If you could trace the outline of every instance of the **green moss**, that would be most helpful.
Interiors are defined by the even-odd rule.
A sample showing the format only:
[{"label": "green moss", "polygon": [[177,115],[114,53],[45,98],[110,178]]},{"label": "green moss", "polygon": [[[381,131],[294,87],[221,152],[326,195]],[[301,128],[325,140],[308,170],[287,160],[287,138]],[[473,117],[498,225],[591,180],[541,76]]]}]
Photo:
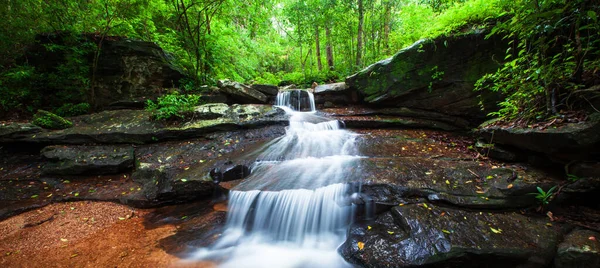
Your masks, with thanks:
[{"label": "green moss", "polygon": [[50,129],[65,129],[73,126],[72,122],[69,121],[57,115],[47,111],[43,110],[39,110],[34,116],[33,120],[33,124],[43,128]]}]

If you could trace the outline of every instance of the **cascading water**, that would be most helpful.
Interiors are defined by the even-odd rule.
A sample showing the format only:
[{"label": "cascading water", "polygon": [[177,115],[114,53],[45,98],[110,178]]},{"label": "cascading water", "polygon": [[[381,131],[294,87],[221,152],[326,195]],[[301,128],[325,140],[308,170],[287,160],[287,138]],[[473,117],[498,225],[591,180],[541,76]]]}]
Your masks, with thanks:
[{"label": "cascading water", "polygon": [[[290,114],[290,124],[284,136],[274,140],[265,146],[258,154],[257,160],[252,167],[250,176],[232,190],[229,196],[227,223],[222,236],[211,249],[202,249],[194,254],[193,259],[209,259],[217,261],[220,267],[345,267],[349,266],[337,253],[336,249],[345,240],[345,230],[351,220],[352,205],[348,201],[352,193],[351,188],[346,182],[354,171],[354,161],[359,158],[354,144],[355,134],[340,128],[339,122],[315,115],[314,98],[312,92],[297,92],[295,98],[292,92],[279,92],[276,104]],[[301,98],[302,94],[306,94],[308,98]]]}]

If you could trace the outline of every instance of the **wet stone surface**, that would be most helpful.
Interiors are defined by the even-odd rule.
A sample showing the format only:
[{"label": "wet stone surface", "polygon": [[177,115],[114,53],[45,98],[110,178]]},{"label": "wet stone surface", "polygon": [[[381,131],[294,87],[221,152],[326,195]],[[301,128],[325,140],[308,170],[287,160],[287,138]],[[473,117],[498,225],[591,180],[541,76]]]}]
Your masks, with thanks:
[{"label": "wet stone surface", "polygon": [[539,267],[545,267],[551,263],[562,231],[560,228],[545,225],[547,219],[528,218],[517,213],[494,213],[459,210],[424,204],[412,204],[414,205],[396,206],[390,211],[379,215],[376,220],[356,223],[348,230],[348,239],[340,248],[340,252],[349,262],[366,267]]}]

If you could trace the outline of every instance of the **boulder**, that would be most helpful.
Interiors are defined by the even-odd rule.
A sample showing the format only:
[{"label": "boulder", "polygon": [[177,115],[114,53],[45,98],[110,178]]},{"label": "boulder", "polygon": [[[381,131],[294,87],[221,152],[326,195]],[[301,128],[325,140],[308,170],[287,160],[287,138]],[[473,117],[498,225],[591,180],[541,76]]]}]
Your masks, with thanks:
[{"label": "boulder", "polygon": [[551,264],[561,232],[560,228],[545,226],[544,219],[531,219],[517,213],[493,213],[473,211],[466,211],[423,204],[415,205],[396,206],[386,213],[380,214],[374,222],[359,222],[351,225],[346,242],[338,250],[347,261],[363,267],[546,267]]},{"label": "boulder", "polygon": [[275,96],[278,94],[279,90],[279,88],[278,87],[274,85],[256,84],[252,84],[250,87],[255,90],[259,91],[266,95],[271,96]]},{"label": "boulder", "polygon": [[318,94],[333,93],[340,92],[344,92],[348,91],[348,88],[345,82],[341,82],[339,83],[325,84],[316,86],[313,93]]},{"label": "boulder", "polygon": [[554,263],[554,267],[559,268],[578,267],[585,268],[600,267],[600,242],[597,240],[600,239],[600,233],[588,230],[574,230],[566,236],[563,242],[559,244],[557,254]]},{"label": "boulder", "polygon": [[[179,87],[181,79],[185,77],[182,71],[171,63],[172,58],[155,43],[125,38],[117,36],[108,36],[102,39],[102,44],[94,77],[94,96],[95,104],[102,109],[114,103],[126,103],[144,98],[153,99],[163,94],[164,88]],[[26,54],[27,62],[41,72],[48,72],[67,61],[67,55],[59,50],[49,50],[47,45],[75,45],[68,42],[70,36],[65,33],[40,34],[36,38],[36,44],[29,48]],[[90,48],[87,57],[90,71],[92,69],[93,54],[100,37],[93,34],[79,35],[78,43],[82,49]],[[84,102],[88,99],[72,100],[78,102]],[[91,71],[88,78],[92,76]]]},{"label": "boulder", "polygon": [[314,89],[315,101],[316,105],[321,105],[325,107],[340,107],[358,103],[358,97],[357,92],[349,89],[345,82],[336,83],[319,85]]},{"label": "boulder", "polygon": [[212,196],[218,186],[209,176],[201,177],[181,177],[177,171],[168,164],[163,165],[159,163],[140,163],[132,175],[132,180],[142,185],[142,192],[145,198],[154,204],[169,204],[202,199]]},{"label": "boulder", "polygon": [[[426,110],[468,118],[480,122],[491,109],[495,108],[495,104],[499,97],[494,93],[473,91],[475,82],[484,75],[496,71],[500,65],[497,60],[503,58],[507,46],[506,42],[496,35],[485,39],[486,33],[482,31],[476,31],[471,33],[439,38],[432,40],[421,40],[411,46],[400,51],[392,57],[374,64],[347,78],[346,83],[351,88],[357,90],[363,101],[373,106],[404,107]],[[483,106],[483,111],[480,102]]]},{"label": "boulder", "polygon": [[218,86],[221,92],[227,95],[232,98],[235,102],[243,104],[264,104],[268,102],[268,97],[263,93],[255,89],[240,83],[232,81],[226,80],[218,80]]},{"label": "boulder", "polygon": [[134,149],[130,146],[48,146],[41,151],[41,154],[51,162],[45,165],[41,171],[45,174],[69,175],[92,174],[116,174],[133,169],[134,161]]},{"label": "boulder", "polygon": [[495,143],[509,146],[528,151],[547,155],[557,162],[562,163],[567,163],[573,160],[586,160],[593,159],[600,149],[600,117],[600,113],[595,113],[589,116],[589,120],[585,122],[575,123],[568,123],[557,127],[541,128],[504,127],[485,123],[481,125],[477,131],[477,134],[484,138],[489,143]]}]

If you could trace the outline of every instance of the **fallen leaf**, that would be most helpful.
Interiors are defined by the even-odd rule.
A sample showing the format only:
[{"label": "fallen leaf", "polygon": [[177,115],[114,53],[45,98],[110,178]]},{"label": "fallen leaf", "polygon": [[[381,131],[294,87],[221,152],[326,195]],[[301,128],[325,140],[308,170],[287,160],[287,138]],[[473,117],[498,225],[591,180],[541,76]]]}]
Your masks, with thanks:
[{"label": "fallen leaf", "polygon": [[78,256],[78,254],[74,253],[76,254],[73,254],[69,257],[73,258]]},{"label": "fallen leaf", "polygon": [[367,226],[368,230],[372,229],[372,227],[371,226]]},{"label": "fallen leaf", "polygon": [[33,198],[37,198],[39,196],[37,195],[33,195],[31,196],[32,200]]},{"label": "fallen leaf", "polygon": [[449,180],[446,180],[445,183],[449,185],[450,185],[450,184]]},{"label": "fallen leaf", "polygon": [[442,232],[446,233],[447,234],[451,234],[451,232],[447,230],[443,229],[442,228]]},{"label": "fallen leaf", "polygon": [[550,227],[554,226],[550,223],[546,223],[545,225],[549,227]]},{"label": "fallen leaf", "polygon": [[187,179],[181,179],[182,182],[187,182]]},{"label": "fallen leaf", "polygon": [[439,215],[441,216],[445,216],[446,212],[443,212]]},{"label": "fallen leaf", "polygon": [[387,231],[387,233],[391,235],[392,234],[393,234],[395,233],[391,231]]},{"label": "fallen leaf", "polygon": [[499,234],[502,233],[502,229],[498,228],[499,229],[495,229],[491,227],[490,228],[493,233]]},{"label": "fallen leaf", "polygon": [[117,218],[120,220],[125,220],[127,218],[121,217]]},{"label": "fallen leaf", "polygon": [[428,208],[428,205],[425,203],[423,203],[423,207]]},{"label": "fallen leaf", "polygon": [[68,239],[63,238],[59,239],[63,242],[68,242]]},{"label": "fallen leaf", "polygon": [[485,194],[485,191],[481,191],[479,190],[477,191],[476,192],[476,193],[481,194]]},{"label": "fallen leaf", "polygon": [[363,243],[365,242],[358,242],[357,245],[359,249],[359,250],[363,250],[365,244]]},{"label": "fallen leaf", "polygon": [[513,184],[509,184],[507,187],[507,189],[511,189],[513,186]]},{"label": "fallen leaf", "polygon": [[587,239],[594,241],[596,241],[596,237],[592,236],[591,236]]}]

